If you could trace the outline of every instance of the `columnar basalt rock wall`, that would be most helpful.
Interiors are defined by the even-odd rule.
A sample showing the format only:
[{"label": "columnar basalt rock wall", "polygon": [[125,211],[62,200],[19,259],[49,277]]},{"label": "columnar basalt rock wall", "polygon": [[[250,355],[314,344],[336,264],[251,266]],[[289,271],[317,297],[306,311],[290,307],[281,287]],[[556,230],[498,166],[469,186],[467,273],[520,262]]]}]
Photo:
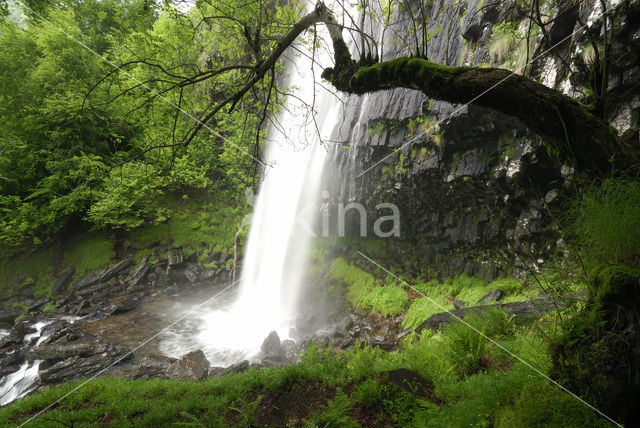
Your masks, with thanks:
[{"label": "columnar basalt rock wall", "polygon": [[[555,254],[562,254],[563,246],[557,228],[556,216],[575,189],[572,169],[559,163],[549,155],[540,138],[508,116],[481,107],[453,105],[429,99],[418,91],[397,89],[385,92],[345,98],[341,123],[336,126],[331,140],[333,144],[325,187],[331,189],[332,203],[355,201],[367,204],[370,223],[376,216],[375,204],[382,202],[394,202],[401,211],[401,237],[390,242],[397,260],[422,271],[429,269],[442,277],[464,273],[487,278],[536,269]],[[515,67],[526,64],[526,57],[540,57],[526,71],[532,77],[577,98],[588,96],[589,63],[588,36],[580,23],[589,23],[593,32],[600,33],[600,12],[597,1],[582,2],[569,10],[562,4],[547,7],[552,17],[562,10],[562,17],[547,26],[548,40],[539,32],[530,42],[514,40],[506,51],[498,51],[495,44],[495,27],[505,19],[526,30],[526,12],[510,1],[490,4],[475,0],[457,2],[435,1],[431,7],[429,28],[434,35],[428,45],[428,56],[431,61],[453,65],[483,65]],[[638,45],[640,31],[635,11],[615,20],[616,28],[624,28],[613,46],[612,53],[623,58],[610,67],[609,90],[612,99],[605,109],[607,117],[625,139],[638,141],[638,116],[640,101],[636,90],[640,75],[637,54],[627,48]],[[399,49],[393,41],[393,34],[406,34],[407,14],[399,11],[392,29],[386,31],[383,59],[412,54],[410,46]],[[356,235],[359,229],[355,224],[348,231]],[[372,32],[380,40],[382,31],[378,28]]]}]

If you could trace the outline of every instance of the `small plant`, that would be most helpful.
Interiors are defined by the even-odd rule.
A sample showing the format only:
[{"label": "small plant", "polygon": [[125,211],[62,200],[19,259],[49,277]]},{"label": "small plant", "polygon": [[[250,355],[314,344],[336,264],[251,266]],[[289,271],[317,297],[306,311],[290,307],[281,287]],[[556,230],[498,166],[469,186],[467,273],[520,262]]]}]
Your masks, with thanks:
[{"label": "small plant", "polygon": [[505,312],[495,310],[482,313],[472,313],[465,319],[465,323],[458,321],[453,323],[445,328],[444,335],[449,346],[448,353],[455,366],[455,369],[459,376],[463,377],[477,372],[485,367],[487,358],[489,342],[487,338],[494,339],[504,336],[510,331],[510,319]]},{"label": "small plant", "polygon": [[574,202],[571,212],[574,220],[570,230],[578,247],[582,248],[590,258],[597,262],[615,264],[626,264],[632,266],[638,265],[640,261],[640,181],[627,179],[608,178],[601,185],[592,187],[583,198]]}]

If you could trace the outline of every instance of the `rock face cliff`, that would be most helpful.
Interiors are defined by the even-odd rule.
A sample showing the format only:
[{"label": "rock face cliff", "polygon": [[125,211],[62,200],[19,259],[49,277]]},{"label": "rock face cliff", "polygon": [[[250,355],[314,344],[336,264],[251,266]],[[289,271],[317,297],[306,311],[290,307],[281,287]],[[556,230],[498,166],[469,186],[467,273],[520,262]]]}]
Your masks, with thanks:
[{"label": "rock face cliff", "polygon": [[[548,154],[540,138],[509,116],[482,107],[454,105],[429,99],[418,91],[398,89],[385,92],[345,98],[341,121],[334,130],[325,187],[331,189],[331,204],[359,202],[367,207],[369,224],[382,213],[374,207],[381,202],[395,203],[400,211],[401,237],[388,240],[387,254],[409,268],[450,276],[463,272],[488,279],[500,274],[510,274],[540,267],[550,257],[563,251],[562,239],[557,230],[557,218],[576,189],[573,168],[561,164]],[[529,22],[527,10],[510,1],[487,4],[481,0],[459,1],[434,0],[427,8],[428,57],[431,61],[448,65],[501,66],[529,76],[571,96],[587,102],[592,93],[589,84],[594,56],[593,41],[616,35],[611,47],[604,115],[624,139],[638,142],[640,95],[636,89],[640,79],[637,52],[640,36],[637,1],[626,5],[607,2],[607,27],[604,31],[600,1],[540,3],[548,23],[542,28]],[[417,12],[401,8],[396,11],[393,25],[384,32],[374,24],[372,33],[379,42],[384,40],[383,59],[412,54],[411,43],[399,48],[398,36],[411,39],[411,15]],[[355,223],[346,231],[357,236],[360,230]]]}]

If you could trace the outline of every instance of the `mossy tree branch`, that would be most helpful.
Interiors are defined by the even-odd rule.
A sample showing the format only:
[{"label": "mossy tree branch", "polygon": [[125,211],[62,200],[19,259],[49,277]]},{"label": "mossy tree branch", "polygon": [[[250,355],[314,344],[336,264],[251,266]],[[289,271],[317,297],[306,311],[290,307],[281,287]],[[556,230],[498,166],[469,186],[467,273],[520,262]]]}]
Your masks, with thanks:
[{"label": "mossy tree branch", "polygon": [[533,80],[500,68],[453,67],[436,64],[420,58],[403,57],[367,66],[358,66],[354,61],[338,63],[334,69],[326,69],[322,75],[339,90],[347,93],[360,94],[396,88],[406,88],[420,90],[429,97],[453,103],[470,103],[490,108],[517,118],[528,127],[545,138],[546,144],[552,154],[584,171],[599,174],[607,174],[614,168],[626,169],[637,163],[637,157],[632,147],[622,142],[613,128],[602,119],[592,114],[587,107],[561,93]]},{"label": "mossy tree branch", "polygon": [[221,103],[196,126],[187,138],[186,145],[206,122],[212,118],[224,105],[234,106],[275,64],[279,58],[301,33],[314,24],[323,23],[328,27],[334,50],[335,67],[325,69],[322,76],[340,91],[353,94],[360,94],[396,88],[406,88],[420,90],[429,97],[453,103],[468,103],[491,108],[517,118],[530,129],[543,137],[550,152],[562,161],[570,163],[582,171],[599,175],[609,174],[614,168],[624,170],[637,164],[639,159],[636,150],[619,139],[615,130],[601,118],[591,113],[587,107],[561,93],[533,80],[500,68],[455,67],[440,65],[418,57],[403,57],[378,63],[370,59],[353,60],[342,35],[342,28],[331,12],[322,2],[318,2],[314,10],[303,17],[291,27],[268,57],[254,69],[252,75],[243,87]]}]

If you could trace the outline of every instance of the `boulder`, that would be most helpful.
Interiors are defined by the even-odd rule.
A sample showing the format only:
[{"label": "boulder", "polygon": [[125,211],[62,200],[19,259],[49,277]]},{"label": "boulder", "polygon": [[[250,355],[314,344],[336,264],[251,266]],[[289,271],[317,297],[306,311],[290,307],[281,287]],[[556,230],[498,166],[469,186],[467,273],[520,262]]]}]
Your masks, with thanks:
[{"label": "boulder", "polygon": [[184,258],[181,248],[169,248],[167,255],[167,268],[166,273],[168,274],[172,271],[177,267],[183,264]]},{"label": "boulder", "polygon": [[106,282],[117,275],[123,270],[131,264],[132,260],[131,258],[125,258],[110,268],[105,271],[99,278],[99,282]]},{"label": "boulder", "polygon": [[228,367],[224,370],[222,374],[225,375],[231,373],[240,373],[245,371],[249,369],[250,368],[250,364],[248,360],[243,360]]},{"label": "boulder", "polygon": [[135,270],[131,278],[130,282],[132,286],[138,286],[145,278],[149,272],[153,265],[147,262],[149,256],[146,256],[141,263]]},{"label": "boulder", "polygon": [[459,300],[455,300],[452,302],[455,309],[460,309],[468,306],[469,304],[466,302]]},{"label": "boulder", "polygon": [[124,313],[134,310],[139,304],[139,300],[137,296],[133,295],[123,295],[115,298],[111,300],[109,304],[104,308],[104,312],[109,315],[113,315],[117,314]]},{"label": "boulder", "polygon": [[193,265],[192,265],[185,269],[184,274],[186,278],[191,284],[195,284],[198,280],[199,276],[199,272],[197,266]]},{"label": "boulder", "polygon": [[97,270],[91,274],[86,276],[75,283],[72,287],[73,291],[77,291],[93,285],[98,283],[100,279],[101,275],[101,271]]},{"label": "boulder", "polygon": [[0,337],[0,349],[14,345],[21,345],[23,341],[25,334],[25,323],[18,323],[13,327],[8,335]]},{"label": "boulder", "polygon": [[298,347],[294,341],[289,339],[285,339],[287,340],[282,341],[281,346],[286,359],[293,360],[298,356]]},{"label": "boulder", "polygon": [[159,355],[147,355],[141,360],[137,369],[134,375],[135,379],[143,379],[153,377],[165,379],[192,380],[198,380],[202,379],[208,375],[210,365],[204,354],[201,350],[197,350],[184,355],[178,359]]},{"label": "boulder", "polygon": [[113,365],[131,357],[131,353],[125,348],[109,345],[109,349],[105,352],[85,357],[81,356],[74,356],[58,362],[48,367],[39,370],[38,374],[42,383],[56,383],[83,376],[87,376],[108,368]]},{"label": "boulder", "polygon": [[505,294],[502,290],[496,290],[493,290],[481,298],[478,302],[478,304],[483,305],[488,303],[495,302],[502,300]]},{"label": "boulder", "polygon": [[19,307],[13,306],[13,304],[7,303],[0,305],[0,328],[5,328],[10,329],[14,324],[14,320],[23,313],[23,309]]},{"label": "boulder", "polygon": [[524,302],[514,302],[510,303],[476,306],[434,314],[417,327],[415,331],[420,332],[426,328],[435,331],[448,324],[457,318],[463,318],[472,312],[480,312],[492,309],[502,310],[512,316],[517,323],[523,323],[532,321],[547,312],[554,309],[561,309],[567,306],[565,301],[555,301],[548,299],[535,299]]},{"label": "boulder", "polygon": [[97,342],[57,342],[38,346],[29,350],[27,354],[27,360],[61,360],[73,357],[87,357],[103,353],[108,353],[116,349],[113,345]]},{"label": "boulder", "polygon": [[167,378],[171,379],[188,380],[199,380],[205,378],[208,374],[210,364],[201,350],[193,351],[183,356],[169,365],[166,374]]},{"label": "boulder", "polygon": [[284,359],[285,355],[284,351],[282,347],[280,339],[276,331],[271,331],[261,346],[261,351],[265,360],[280,361]]},{"label": "boulder", "polygon": [[175,363],[178,359],[159,355],[147,355],[141,360],[133,377],[136,379],[145,379],[153,377],[164,378],[170,366]]}]

